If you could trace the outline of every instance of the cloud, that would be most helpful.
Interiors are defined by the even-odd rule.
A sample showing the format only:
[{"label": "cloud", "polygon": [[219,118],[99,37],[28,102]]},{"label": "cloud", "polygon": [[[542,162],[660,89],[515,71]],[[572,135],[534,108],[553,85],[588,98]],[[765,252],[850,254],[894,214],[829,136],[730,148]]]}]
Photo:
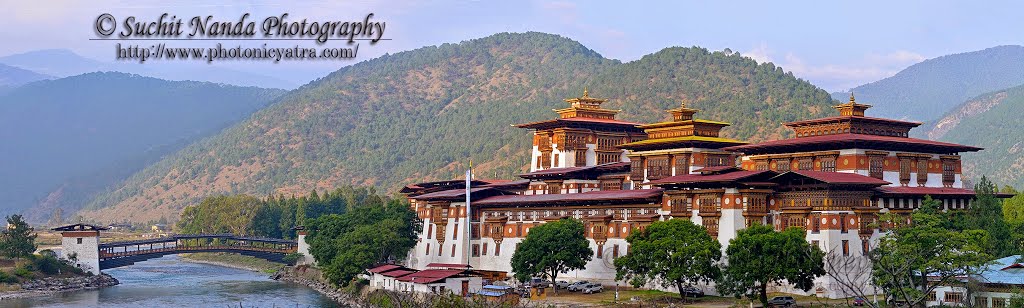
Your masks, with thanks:
[{"label": "cloud", "polygon": [[780,60],[773,59],[772,51],[764,41],[748,51],[741,54],[760,63],[772,62],[799,77],[807,80],[820,87],[830,91],[838,91],[845,90],[892,76],[909,66],[927,59],[926,57],[912,51],[900,50],[882,54],[878,53],[867,53],[860,58],[844,64],[827,63],[823,64],[811,64],[790,51]]},{"label": "cloud", "polygon": [[751,50],[741,53],[742,55],[752,59],[760,63],[771,62],[770,51],[766,42],[762,42],[757,46],[756,46]]}]

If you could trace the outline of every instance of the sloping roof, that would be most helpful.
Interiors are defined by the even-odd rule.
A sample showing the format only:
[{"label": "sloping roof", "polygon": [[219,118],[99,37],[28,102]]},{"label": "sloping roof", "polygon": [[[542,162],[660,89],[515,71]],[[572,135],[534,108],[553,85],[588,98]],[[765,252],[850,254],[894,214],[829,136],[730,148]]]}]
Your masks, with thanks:
[{"label": "sloping roof", "polygon": [[714,148],[721,148],[730,146],[743,145],[748,143],[746,142],[727,138],[699,136],[684,136],[680,137],[649,139],[628,143],[618,145],[617,147],[627,149],[639,149],[662,148],[669,146],[678,147],[688,145],[693,147]]},{"label": "sloping roof", "polygon": [[[914,195],[921,196],[925,195],[938,196],[975,196],[976,192],[972,189],[966,188],[934,187],[921,187],[899,186],[884,186],[875,189],[883,194],[890,195]],[[995,193],[995,196],[1001,198],[1009,198],[1014,196],[1014,194],[1004,193]]]},{"label": "sloping roof", "polygon": [[773,180],[783,178],[790,177],[796,175],[812,179],[829,184],[869,185],[874,185],[878,186],[891,184],[889,182],[879,179],[854,173],[840,172],[814,171],[808,170],[796,170],[783,173],[773,178]]},{"label": "sloping roof", "polygon": [[399,265],[390,264],[387,264],[366,270],[371,273],[381,273],[401,268],[403,267]]},{"label": "sloping roof", "polygon": [[93,231],[108,230],[109,228],[101,226],[92,225],[88,224],[78,223],[76,224],[72,224],[54,228],[50,229],[53,231]]},{"label": "sloping roof", "polygon": [[992,261],[981,273],[978,278],[981,282],[1000,284],[1007,284],[1024,286],[1024,262],[1021,261],[1021,255],[1015,255]]},{"label": "sloping roof", "polygon": [[471,268],[473,267],[467,264],[445,263],[430,263],[426,265],[426,268],[430,268],[453,269],[466,269]]},{"label": "sloping roof", "polygon": [[919,122],[905,121],[891,119],[863,116],[835,116],[816,119],[796,121],[792,122],[784,123],[785,126],[800,126],[804,125],[849,120],[853,121],[866,122],[891,124],[900,125],[898,126],[915,127],[919,126],[923,123]]},{"label": "sloping roof", "polygon": [[689,174],[673,176],[649,182],[649,184],[655,185],[662,184],[673,184],[696,183],[707,183],[730,182],[736,181],[753,176],[773,172],[768,170],[754,171],[742,170],[740,171],[736,171],[724,173],[706,174]]},{"label": "sloping roof", "polygon": [[516,124],[514,127],[534,129],[541,129],[561,127],[586,127],[599,126],[610,127],[621,130],[626,131],[642,133],[644,131],[636,126],[640,124],[637,123],[611,119],[601,119],[581,117],[576,117],[572,118],[561,118],[535,122],[522,124]]},{"label": "sloping roof", "polygon": [[658,188],[654,189],[620,190],[595,191],[580,193],[558,194],[518,195],[505,195],[486,198],[473,203],[478,206],[497,205],[544,205],[560,203],[579,203],[583,204],[592,203],[617,202],[625,202],[629,201],[646,202],[651,201],[656,198],[660,198],[664,189]]},{"label": "sloping roof", "polygon": [[429,269],[402,276],[397,278],[400,281],[417,283],[422,284],[428,284],[444,280],[451,277],[459,276],[468,272],[463,270],[449,270]]},{"label": "sloping roof", "polygon": [[520,177],[531,179],[536,178],[561,178],[572,177],[588,173],[595,176],[602,173],[625,172],[629,170],[630,162],[615,162],[590,166],[575,167],[553,168],[540,170],[528,173],[521,174]]},{"label": "sloping roof", "polygon": [[416,273],[417,271],[409,269],[397,269],[393,270],[381,273],[379,274],[381,275],[389,277],[396,278],[402,277],[409,274]]},{"label": "sloping roof", "polygon": [[[465,196],[466,189],[462,188],[456,189],[446,190],[424,194],[416,197],[417,199],[424,200],[441,199],[445,199],[461,197]],[[495,189],[492,187],[478,187],[469,189],[471,194],[477,192],[481,191]]]},{"label": "sloping roof", "polygon": [[721,150],[742,152],[749,155],[788,152],[796,151],[802,147],[812,147],[818,150],[853,148],[906,150],[911,148],[918,151],[938,153],[970,152],[983,150],[983,148],[943,142],[913,138],[847,133],[839,134],[803,137],[771,141],[761,143],[726,147]]}]

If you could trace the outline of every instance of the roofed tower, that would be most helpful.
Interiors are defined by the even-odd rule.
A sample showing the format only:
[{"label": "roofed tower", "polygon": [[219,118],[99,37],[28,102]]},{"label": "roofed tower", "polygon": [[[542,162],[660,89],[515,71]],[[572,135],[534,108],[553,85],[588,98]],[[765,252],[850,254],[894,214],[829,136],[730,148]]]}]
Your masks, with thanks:
[{"label": "roofed tower", "polygon": [[807,137],[848,133],[853,133],[882,136],[901,137],[908,137],[910,129],[921,125],[923,123],[871,117],[865,115],[867,109],[871,108],[871,105],[857,103],[852,93],[847,103],[832,106],[840,112],[839,116],[785,123],[785,126],[792,128],[798,137]]},{"label": "roofed tower", "polygon": [[533,150],[530,172],[546,169],[593,166],[621,162],[626,160],[625,152],[615,146],[644,138],[643,130],[637,127],[638,123],[617,120],[615,117],[619,110],[606,109],[600,106],[608,100],[589,96],[589,89],[585,88],[581,97],[563,99],[570,107],[554,110],[559,116],[555,119],[516,125],[516,127],[534,130]]},{"label": "roofed tower", "polygon": [[621,110],[614,110],[601,108],[601,104],[607,101],[606,99],[593,98],[589,96],[589,90],[585,88],[582,97],[565,99],[563,100],[571,105],[569,108],[557,109],[553,110],[559,114],[560,118],[573,118],[580,117],[585,118],[604,119],[613,120],[615,116]]},{"label": "roofed tower", "polygon": [[742,141],[720,137],[721,130],[731,124],[728,123],[694,118],[700,110],[687,107],[685,100],[676,108],[667,110],[672,120],[638,126],[648,135],[646,140],[623,144],[618,147],[631,151],[631,181],[642,183],[670,176],[688,174],[692,171],[705,167],[726,166],[734,166],[736,157],[733,153],[718,150],[719,148],[747,144]]}]

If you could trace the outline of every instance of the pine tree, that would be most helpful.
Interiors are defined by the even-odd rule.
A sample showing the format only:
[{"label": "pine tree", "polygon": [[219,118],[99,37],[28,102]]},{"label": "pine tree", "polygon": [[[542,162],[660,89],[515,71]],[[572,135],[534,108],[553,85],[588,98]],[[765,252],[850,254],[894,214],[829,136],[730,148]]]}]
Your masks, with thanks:
[{"label": "pine tree", "polygon": [[0,249],[5,257],[12,258],[20,258],[29,256],[36,250],[37,246],[35,242],[37,235],[33,234],[33,230],[23,219],[21,215],[13,215],[7,217],[7,229],[3,231],[0,237]]}]

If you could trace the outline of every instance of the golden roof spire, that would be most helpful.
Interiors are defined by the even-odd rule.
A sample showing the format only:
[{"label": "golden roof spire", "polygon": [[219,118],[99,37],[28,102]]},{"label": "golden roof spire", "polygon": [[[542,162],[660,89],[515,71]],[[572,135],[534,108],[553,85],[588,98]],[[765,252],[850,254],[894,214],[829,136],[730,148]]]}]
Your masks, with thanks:
[{"label": "golden roof spire", "polygon": [[855,103],[855,101],[854,92],[852,91],[851,90],[850,95],[849,103]]},{"label": "golden roof spire", "polygon": [[583,95],[582,97],[584,98],[588,98],[589,96],[588,87],[585,86],[584,93],[583,91]]}]

